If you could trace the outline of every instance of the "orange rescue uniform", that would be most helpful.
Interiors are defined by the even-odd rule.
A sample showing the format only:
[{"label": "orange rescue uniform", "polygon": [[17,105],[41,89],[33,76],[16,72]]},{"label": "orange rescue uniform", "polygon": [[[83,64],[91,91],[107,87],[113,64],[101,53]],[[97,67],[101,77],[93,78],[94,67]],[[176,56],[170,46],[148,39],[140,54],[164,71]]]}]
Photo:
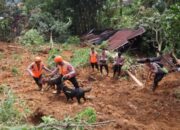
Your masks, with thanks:
[{"label": "orange rescue uniform", "polygon": [[91,53],[90,56],[90,62],[93,63],[97,63],[97,53],[95,52],[93,53]]},{"label": "orange rescue uniform", "polygon": [[38,78],[41,76],[43,67],[43,65],[44,64],[40,63],[39,69],[36,63],[34,63],[32,67],[32,69],[33,77]]}]

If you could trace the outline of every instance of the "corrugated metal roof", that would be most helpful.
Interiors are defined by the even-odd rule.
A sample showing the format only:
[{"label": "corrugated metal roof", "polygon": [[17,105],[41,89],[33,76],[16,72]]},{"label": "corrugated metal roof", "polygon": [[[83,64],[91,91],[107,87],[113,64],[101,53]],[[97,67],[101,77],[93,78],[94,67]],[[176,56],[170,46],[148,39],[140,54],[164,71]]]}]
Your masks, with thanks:
[{"label": "corrugated metal roof", "polygon": [[117,32],[112,36],[109,38],[108,43],[108,49],[110,50],[114,50],[119,48],[123,46],[129,42],[127,41],[142,34],[145,32],[145,29],[141,27],[140,28],[136,30],[130,29],[124,29]]}]

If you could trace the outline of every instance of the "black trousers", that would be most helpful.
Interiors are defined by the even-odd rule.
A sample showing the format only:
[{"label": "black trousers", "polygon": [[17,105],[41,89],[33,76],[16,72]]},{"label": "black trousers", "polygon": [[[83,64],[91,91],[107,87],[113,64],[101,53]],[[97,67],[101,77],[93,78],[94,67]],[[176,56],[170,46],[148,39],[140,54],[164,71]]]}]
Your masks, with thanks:
[{"label": "black trousers", "polygon": [[113,72],[113,78],[116,74],[117,72],[118,76],[120,76],[122,65],[115,65],[113,66],[113,70],[114,74]]},{"label": "black trousers", "polygon": [[106,64],[100,64],[100,71],[102,75],[103,71],[103,69],[104,67],[106,71],[108,75],[109,73],[108,65]]},{"label": "black trousers", "polygon": [[158,84],[163,78],[165,75],[165,73],[161,72],[159,72],[155,74],[154,80],[152,88],[153,91],[155,91],[156,87],[157,89]]},{"label": "black trousers", "polygon": [[[57,93],[60,93],[63,87],[62,78],[62,76],[58,76],[58,77],[52,80],[52,82],[54,82],[56,84],[57,88]],[[72,78],[66,80],[68,80],[72,83],[75,88],[79,88],[79,87],[76,77],[72,77]]]},{"label": "black trousers", "polygon": [[95,68],[98,70],[99,70],[99,67],[97,62],[95,63],[91,63],[91,66],[94,71],[94,67]]},{"label": "black trousers", "polygon": [[68,79],[73,85],[75,88],[79,88],[79,87],[76,77],[71,77],[73,78]]},{"label": "black trousers", "polygon": [[39,78],[33,77],[33,78],[35,82],[41,90],[42,88],[42,74]]}]

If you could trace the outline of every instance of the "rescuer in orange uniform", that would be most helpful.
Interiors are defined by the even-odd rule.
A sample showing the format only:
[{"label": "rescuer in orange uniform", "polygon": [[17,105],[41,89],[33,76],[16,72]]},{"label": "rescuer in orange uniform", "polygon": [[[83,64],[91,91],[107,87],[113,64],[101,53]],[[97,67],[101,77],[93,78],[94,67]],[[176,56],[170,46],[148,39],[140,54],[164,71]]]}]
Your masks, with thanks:
[{"label": "rescuer in orange uniform", "polygon": [[94,47],[92,47],[91,50],[89,58],[90,63],[93,71],[94,71],[94,67],[96,67],[97,70],[99,70],[98,63],[98,55],[96,51],[95,52]]},{"label": "rescuer in orange uniform", "polygon": [[42,78],[42,71],[43,69],[49,72],[50,72],[52,71],[48,69],[42,62],[41,58],[39,57],[35,57],[35,61],[28,66],[27,70],[29,73],[34,79],[39,88],[38,90],[40,91],[42,88],[42,80],[41,82]]},{"label": "rescuer in orange uniform", "polygon": [[69,80],[72,83],[76,90],[78,90],[79,86],[76,78],[76,72],[73,66],[68,62],[64,60],[63,59],[61,56],[57,56],[54,58],[54,62],[57,64],[57,68],[49,75],[53,75],[57,73],[59,74],[58,78],[55,79],[55,83],[57,86],[57,94],[61,92],[62,88],[61,79],[65,80]]}]

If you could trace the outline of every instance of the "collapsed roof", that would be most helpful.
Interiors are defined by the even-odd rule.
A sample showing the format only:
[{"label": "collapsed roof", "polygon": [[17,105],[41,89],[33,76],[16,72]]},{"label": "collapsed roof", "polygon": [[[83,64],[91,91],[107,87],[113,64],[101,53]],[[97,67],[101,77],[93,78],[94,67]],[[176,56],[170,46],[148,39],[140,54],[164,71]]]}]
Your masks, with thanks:
[{"label": "collapsed roof", "polygon": [[129,40],[134,38],[138,36],[143,34],[144,32],[145,34],[145,29],[142,27],[140,27],[140,28],[136,30],[132,29],[125,29],[117,31],[117,32],[108,39],[108,49],[111,50],[115,50],[119,48],[124,46],[125,45],[129,43]]}]

